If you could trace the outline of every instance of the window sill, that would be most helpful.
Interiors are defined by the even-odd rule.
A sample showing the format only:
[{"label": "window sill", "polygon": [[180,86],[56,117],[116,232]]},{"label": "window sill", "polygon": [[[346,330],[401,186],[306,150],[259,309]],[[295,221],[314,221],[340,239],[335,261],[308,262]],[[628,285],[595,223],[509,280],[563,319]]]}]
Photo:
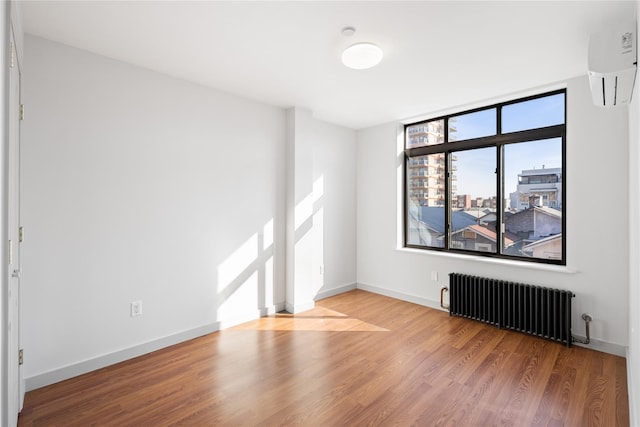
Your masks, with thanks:
[{"label": "window sill", "polygon": [[495,265],[501,265],[507,267],[525,268],[535,270],[552,272],[557,273],[574,274],[578,272],[577,270],[565,266],[537,263],[532,263],[514,260],[509,260],[497,258],[490,258],[482,256],[464,255],[446,252],[434,251],[400,247],[395,248],[399,252],[408,253],[426,256],[441,257],[455,260],[476,262]]}]

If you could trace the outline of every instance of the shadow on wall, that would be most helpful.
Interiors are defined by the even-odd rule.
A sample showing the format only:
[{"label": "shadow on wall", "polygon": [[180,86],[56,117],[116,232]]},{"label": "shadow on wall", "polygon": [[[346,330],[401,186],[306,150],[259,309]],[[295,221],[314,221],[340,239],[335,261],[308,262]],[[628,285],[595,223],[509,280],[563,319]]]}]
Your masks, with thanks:
[{"label": "shadow on wall", "polygon": [[312,192],[295,206],[295,240],[296,268],[304,270],[296,273],[297,278],[304,277],[305,281],[301,283],[296,283],[296,292],[303,291],[300,286],[310,286],[308,292],[304,292],[312,301],[324,284],[324,180],[324,176],[320,175],[313,183]]},{"label": "shadow on wall", "polygon": [[[253,234],[224,260],[217,266],[216,277],[216,321],[227,322],[246,317],[259,311],[262,316],[275,310],[278,303],[284,303],[275,300],[276,285],[275,281],[274,260],[275,253],[274,244],[275,238],[274,219],[272,218],[263,225],[262,230]],[[309,268],[311,271],[303,271],[302,275],[309,279],[309,296],[312,300],[323,286],[324,232],[324,209],[323,205],[324,187],[324,177],[320,176],[314,183],[312,192],[295,206],[295,244],[296,256],[303,261],[296,264],[297,268]]]},{"label": "shadow on wall", "polygon": [[[242,244],[224,261],[217,266],[217,299],[216,320],[225,321],[256,310],[269,309],[274,305],[274,222],[271,218],[262,228],[261,232],[255,233]],[[255,304],[249,303],[255,300]]]}]

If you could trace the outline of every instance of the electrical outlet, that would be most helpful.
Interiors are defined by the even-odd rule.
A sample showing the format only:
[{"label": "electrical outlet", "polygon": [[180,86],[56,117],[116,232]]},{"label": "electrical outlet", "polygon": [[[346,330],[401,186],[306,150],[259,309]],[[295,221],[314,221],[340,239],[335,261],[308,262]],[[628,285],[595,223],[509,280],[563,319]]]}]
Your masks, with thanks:
[{"label": "electrical outlet", "polygon": [[436,271],[432,271],[431,273],[431,277],[432,281],[438,281],[438,272]]},{"label": "electrical outlet", "polygon": [[131,317],[140,316],[142,313],[142,301],[132,301],[130,305],[130,315]]}]

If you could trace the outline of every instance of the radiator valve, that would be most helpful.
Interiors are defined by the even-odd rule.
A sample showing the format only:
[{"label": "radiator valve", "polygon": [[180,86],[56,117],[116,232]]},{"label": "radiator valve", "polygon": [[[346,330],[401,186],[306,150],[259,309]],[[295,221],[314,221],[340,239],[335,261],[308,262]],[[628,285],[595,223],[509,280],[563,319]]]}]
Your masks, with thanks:
[{"label": "radiator valve", "polygon": [[448,292],[449,291],[448,287],[444,286],[441,288],[440,295],[440,306],[444,309],[449,309],[449,305],[444,305],[443,298],[443,296],[444,292]]},{"label": "radiator valve", "polygon": [[590,332],[589,325],[592,320],[593,320],[591,316],[585,313],[583,313],[581,317],[585,322],[585,328],[586,338],[572,336],[572,341],[578,343],[585,344],[589,344],[590,342]]}]

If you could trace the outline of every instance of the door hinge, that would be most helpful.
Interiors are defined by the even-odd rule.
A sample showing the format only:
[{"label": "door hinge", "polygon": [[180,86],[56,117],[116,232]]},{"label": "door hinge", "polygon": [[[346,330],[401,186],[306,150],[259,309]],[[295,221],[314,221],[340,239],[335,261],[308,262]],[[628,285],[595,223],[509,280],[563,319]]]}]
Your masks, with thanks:
[{"label": "door hinge", "polygon": [[24,228],[25,227],[21,226],[19,228],[19,241],[21,244],[24,240]]},{"label": "door hinge", "polygon": [[20,110],[19,112],[20,120],[24,120],[25,114],[24,104],[20,104]]},{"label": "door hinge", "polygon": [[22,365],[23,365],[24,359],[24,350],[20,348],[18,356],[18,360],[19,366]]},{"label": "door hinge", "polygon": [[15,65],[15,52],[14,45],[13,41],[10,41],[10,68],[13,68]]},{"label": "door hinge", "polygon": [[8,240],[8,264],[11,265],[12,263],[13,257],[13,253],[12,240]]}]

